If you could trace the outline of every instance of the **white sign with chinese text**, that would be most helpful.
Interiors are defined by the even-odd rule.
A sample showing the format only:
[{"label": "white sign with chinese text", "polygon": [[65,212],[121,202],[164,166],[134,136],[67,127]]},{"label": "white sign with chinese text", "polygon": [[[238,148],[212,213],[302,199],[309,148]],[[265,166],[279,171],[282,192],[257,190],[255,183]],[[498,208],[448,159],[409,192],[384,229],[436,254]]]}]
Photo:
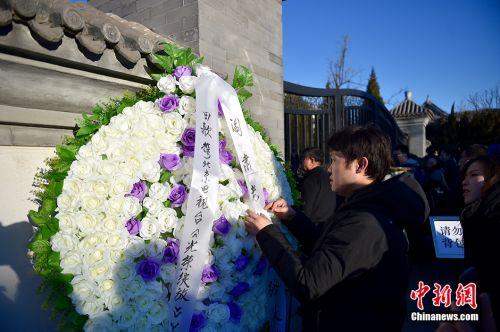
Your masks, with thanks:
[{"label": "white sign with chinese text", "polygon": [[464,258],[463,230],[458,216],[429,216],[432,232],[435,251],[437,258]]}]

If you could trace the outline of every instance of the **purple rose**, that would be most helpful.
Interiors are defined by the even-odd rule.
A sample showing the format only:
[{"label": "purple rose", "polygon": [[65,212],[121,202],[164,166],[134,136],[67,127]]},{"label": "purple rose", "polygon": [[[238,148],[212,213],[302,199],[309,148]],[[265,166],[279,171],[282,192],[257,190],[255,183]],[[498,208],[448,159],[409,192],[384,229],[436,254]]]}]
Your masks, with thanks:
[{"label": "purple rose", "polygon": [[219,116],[223,116],[224,115],[222,107],[220,102],[218,99],[218,114]]},{"label": "purple rose", "polygon": [[179,207],[184,203],[187,198],[187,194],[186,190],[184,186],[179,184],[177,184],[173,186],[168,198],[172,203],[171,206],[174,208]]},{"label": "purple rose", "polygon": [[230,231],[231,227],[231,225],[225,217],[223,214],[220,218],[214,221],[212,229],[214,233],[221,236],[225,235]]},{"label": "purple rose", "polygon": [[142,225],[140,220],[139,220],[135,218],[132,218],[128,220],[126,224],[126,227],[130,235],[135,235],[139,233]]},{"label": "purple rose", "polygon": [[258,275],[258,276],[262,275],[264,271],[267,266],[267,261],[264,256],[261,256],[255,268],[254,275]]},{"label": "purple rose", "polygon": [[186,128],[183,133],[181,137],[181,143],[185,146],[195,146],[195,140],[196,130],[193,128]]},{"label": "purple rose", "polygon": [[207,318],[204,313],[200,313],[196,314],[193,314],[190,327],[190,332],[196,332],[203,328],[206,324],[207,322]]},{"label": "purple rose", "polygon": [[219,143],[219,159],[221,163],[225,164],[229,164],[233,161],[233,157],[231,153],[225,149],[226,145],[226,141],[224,140],[220,140]]},{"label": "purple rose", "polygon": [[165,249],[163,257],[163,262],[168,263],[175,263],[177,260],[179,252],[179,240],[178,240],[174,238],[168,240]]},{"label": "purple rose", "polygon": [[178,79],[183,76],[191,76],[192,74],[192,70],[190,67],[186,66],[179,66],[175,68],[173,75],[175,77]]},{"label": "purple rose", "polygon": [[164,112],[170,112],[176,109],[179,105],[179,99],[177,96],[173,95],[166,95],[160,100],[159,104],[159,108]]},{"label": "purple rose", "polygon": [[242,254],[237,258],[235,262],[234,261],[236,271],[240,272],[244,270],[248,264],[250,260],[248,256]]},{"label": "purple rose", "polygon": [[135,182],[132,189],[130,193],[129,193],[124,196],[132,196],[137,198],[141,201],[143,200],[146,195],[147,191],[148,193],[148,188],[145,182],[140,181],[136,183]]},{"label": "purple rose", "polygon": [[248,197],[249,192],[244,180],[237,180],[238,183],[242,191],[242,197]]},{"label": "purple rose", "polygon": [[231,295],[235,298],[237,298],[249,290],[249,284],[245,282],[239,282],[230,292]]},{"label": "purple rose", "polygon": [[239,324],[241,319],[242,313],[242,309],[236,303],[232,302],[231,302],[227,304],[229,308],[230,312],[230,321],[236,324]]},{"label": "purple rose", "polygon": [[147,258],[139,263],[137,266],[137,272],[144,280],[149,281],[153,280],[157,277],[159,276],[160,268],[160,264],[161,263],[156,260],[151,258]]},{"label": "purple rose", "polygon": [[194,146],[182,146],[182,152],[183,156],[190,157],[194,157]]},{"label": "purple rose", "polygon": [[215,266],[216,265],[206,265],[203,270],[202,275],[201,281],[204,283],[214,282],[218,280],[219,274]]},{"label": "purple rose", "polygon": [[269,194],[265,188],[263,188],[263,191],[265,203],[266,205],[268,204],[268,200]]},{"label": "purple rose", "polygon": [[173,171],[178,169],[181,165],[180,157],[176,154],[160,154],[160,160],[159,162],[161,166],[165,169],[169,171]]}]

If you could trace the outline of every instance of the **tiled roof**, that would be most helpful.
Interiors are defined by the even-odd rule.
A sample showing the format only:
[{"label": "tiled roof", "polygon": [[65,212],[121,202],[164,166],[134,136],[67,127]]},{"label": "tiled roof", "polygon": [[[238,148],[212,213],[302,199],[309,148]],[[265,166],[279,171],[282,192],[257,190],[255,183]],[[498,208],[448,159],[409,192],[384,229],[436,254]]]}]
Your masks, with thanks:
[{"label": "tiled roof", "polygon": [[411,100],[411,93],[407,94],[406,99],[397,106],[391,110],[391,114],[392,114],[394,118],[411,118],[426,117],[428,116],[432,118],[434,113],[430,110],[419,105]]},{"label": "tiled roof", "polygon": [[444,117],[448,116],[448,114],[430,100],[430,97],[427,97],[427,99],[422,105],[422,107],[426,108],[432,111],[435,116],[440,117]]},{"label": "tiled roof", "polygon": [[127,21],[115,15],[104,13],[87,4],[81,3],[71,3],[65,0],[0,0],[0,27],[7,27],[13,22],[25,24],[38,36],[49,43],[59,43],[64,36],[75,38],[84,49],[94,54],[100,55],[107,49],[114,49],[116,53],[132,64],[136,63],[143,57],[148,57],[153,53],[161,49],[160,42],[164,41],[173,42],[162,36],[157,34],[140,24]]}]

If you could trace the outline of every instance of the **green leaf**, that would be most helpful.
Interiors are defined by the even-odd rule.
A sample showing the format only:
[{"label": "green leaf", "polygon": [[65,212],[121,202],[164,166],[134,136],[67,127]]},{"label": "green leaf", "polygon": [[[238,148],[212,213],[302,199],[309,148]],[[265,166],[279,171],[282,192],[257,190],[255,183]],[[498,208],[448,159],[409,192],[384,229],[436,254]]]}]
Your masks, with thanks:
[{"label": "green leaf", "polygon": [[59,252],[50,252],[48,256],[48,263],[50,267],[58,269],[60,268],[60,256]]},{"label": "green leaf", "polygon": [[37,240],[30,244],[30,248],[34,253],[39,254],[43,253],[47,253],[51,251],[50,243],[48,241],[44,240]]},{"label": "green leaf", "polygon": [[242,104],[252,96],[252,95],[253,94],[244,88],[239,88],[237,91],[239,102],[240,100],[240,104]]},{"label": "green leaf", "polygon": [[166,208],[170,208],[171,206],[171,202],[168,200],[166,200],[163,204]]},{"label": "green leaf", "polygon": [[170,57],[175,58],[178,56],[181,51],[181,49],[176,46],[176,45],[168,43],[164,42],[166,43],[162,43],[162,45],[166,54],[168,54]]},{"label": "green leaf", "polygon": [[73,161],[75,158],[75,152],[71,151],[67,146],[56,146],[56,150],[58,155],[62,160],[69,161]]},{"label": "green leaf", "polygon": [[166,170],[162,170],[160,174],[160,178],[159,181],[160,183],[164,183],[169,181],[172,175],[172,173]]},{"label": "green leaf", "polygon": [[78,130],[76,134],[76,137],[81,137],[86,136],[93,133],[97,128],[94,126],[89,125],[85,125]]},{"label": "green leaf", "polygon": [[54,212],[55,212],[56,207],[57,207],[55,199],[52,199],[46,198],[42,203],[40,214],[44,215],[49,216]]},{"label": "green leaf", "polygon": [[173,61],[171,57],[163,55],[153,54],[152,56],[155,61],[168,73],[171,73],[173,68]]},{"label": "green leaf", "polygon": [[61,181],[53,181],[55,180],[51,181],[47,187],[46,192],[46,196],[52,198],[57,198],[62,192],[63,182]]},{"label": "green leaf", "polygon": [[28,214],[28,218],[31,219],[29,220],[35,224],[40,226],[45,224],[49,222],[51,218],[45,215],[43,215],[36,211],[32,210],[30,210]]},{"label": "green leaf", "polygon": [[246,86],[253,86],[253,77],[249,69],[244,66],[236,66],[234,72],[232,86],[236,89],[242,88]]},{"label": "green leaf", "polygon": [[156,74],[151,72],[149,73],[148,73],[150,77],[156,81],[158,81],[165,75],[161,74]]},{"label": "green leaf", "polygon": [[57,296],[54,303],[54,307],[58,310],[63,310],[68,309],[72,307],[72,304],[70,300],[66,295],[61,294]]}]

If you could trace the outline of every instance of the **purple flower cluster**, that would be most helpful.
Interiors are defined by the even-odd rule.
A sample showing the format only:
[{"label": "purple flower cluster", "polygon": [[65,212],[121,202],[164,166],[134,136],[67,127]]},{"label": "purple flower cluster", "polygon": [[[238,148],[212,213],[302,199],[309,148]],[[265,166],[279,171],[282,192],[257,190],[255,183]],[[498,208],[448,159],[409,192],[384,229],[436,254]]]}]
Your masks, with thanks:
[{"label": "purple flower cluster", "polygon": [[259,260],[256,265],[254,272],[254,275],[258,275],[258,276],[262,275],[264,271],[267,266],[267,261],[264,256],[261,256]]},{"label": "purple flower cluster", "polygon": [[163,257],[163,262],[168,263],[175,263],[177,260],[179,252],[179,240],[178,240],[174,238],[173,239],[169,239],[166,246]]},{"label": "purple flower cluster", "polygon": [[232,298],[237,298],[248,291],[249,289],[250,288],[248,283],[244,282],[239,282],[230,292],[230,294],[234,297]]},{"label": "purple flower cluster", "polygon": [[194,128],[186,128],[181,137],[182,149],[183,156],[194,157],[194,153],[195,139],[196,132]]},{"label": "purple flower cluster", "polygon": [[179,184],[177,184],[173,186],[168,198],[172,203],[171,205],[173,208],[180,207],[185,202],[187,198],[187,194],[186,190],[184,186]]},{"label": "purple flower cluster", "polygon": [[171,112],[179,107],[179,98],[175,95],[166,95],[159,101],[158,105],[161,110],[166,113]]},{"label": "purple flower cluster", "polygon": [[137,268],[137,272],[144,280],[149,281],[153,280],[157,277],[159,276],[160,268],[160,262],[152,258],[147,258],[138,263]]},{"label": "purple flower cluster", "polygon": [[148,188],[145,182],[140,181],[136,183],[135,182],[130,193],[129,193],[124,196],[131,196],[135,197],[139,199],[139,201],[142,201],[146,195],[148,191]]},{"label": "purple flower cluster", "polygon": [[128,231],[130,235],[137,235],[140,231],[142,225],[141,221],[135,218],[132,218],[128,220],[126,224],[127,231]]},{"label": "purple flower cluster", "polygon": [[263,187],[263,191],[265,203],[267,206],[268,202],[268,199],[269,195],[268,191],[264,188]]},{"label": "purple flower cluster", "polygon": [[192,332],[196,332],[200,330],[207,325],[207,318],[204,313],[200,313],[196,314],[197,313],[193,314],[189,331]]},{"label": "purple flower cluster", "polygon": [[233,160],[233,156],[230,152],[226,150],[226,141],[223,139],[219,141],[219,159],[221,163],[226,164],[230,164]]},{"label": "purple flower cluster", "polygon": [[214,221],[212,229],[215,234],[222,236],[227,235],[231,228],[231,225],[224,215],[220,215],[222,216],[218,219]]},{"label": "purple flower cluster", "polygon": [[242,254],[234,261],[236,271],[239,272],[243,271],[249,263],[250,260],[248,256]]},{"label": "purple flower cluster", "polygon": [[232,302],[231,302],[227,304],[229,308],[230,312],[230,321],[236,324],[239,324],[241,319],[242,314],[242,310],[236,303]]},{"label": "purple flower cluster", "polygon": [[202,275],[201,281],[204,283],[215,282],[219,277],[219,273],[215,266],[216,265],[206,265],[203,270]]},{"label": "purple flower cluster", "polygon": [[160,158],[159,162],[161,167],[169,171],[173,171],[179,169],[181,166],[181,162],[180,157],[176,154],[160,154]]},{"label": "purple flower cluster", "polygon": [[175,77],[178,79],[183,76],[191,76],[192,74],[192,70],[190,67],[186,66],[179,66],[175,68],[173,75]]}]

